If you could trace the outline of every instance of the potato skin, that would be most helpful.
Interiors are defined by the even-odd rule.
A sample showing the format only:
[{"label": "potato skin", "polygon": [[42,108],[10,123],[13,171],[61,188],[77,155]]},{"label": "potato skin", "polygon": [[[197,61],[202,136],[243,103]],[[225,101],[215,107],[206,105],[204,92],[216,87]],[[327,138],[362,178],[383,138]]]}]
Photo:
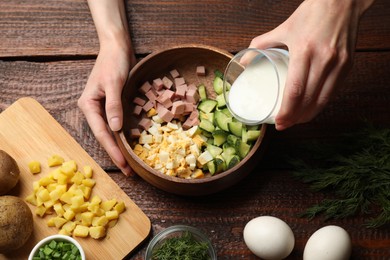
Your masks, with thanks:
[{"label": "potato skin", "polygon": [[21,199],[17,197],[13,196],[1,196],[0,199],[0,253],[8,251],[17,249],[21,247],[25,244],[32,233],[33,229],[33,217],[30,209],[25,202]]},{"label": "potato skin", "polygon": [[9,154],[2,150],[0,150],[0,195],[3,195],[10,191],[11,189],[15,187],[19,180],[20,176],[20,171],[18,166],[15,160]]}]

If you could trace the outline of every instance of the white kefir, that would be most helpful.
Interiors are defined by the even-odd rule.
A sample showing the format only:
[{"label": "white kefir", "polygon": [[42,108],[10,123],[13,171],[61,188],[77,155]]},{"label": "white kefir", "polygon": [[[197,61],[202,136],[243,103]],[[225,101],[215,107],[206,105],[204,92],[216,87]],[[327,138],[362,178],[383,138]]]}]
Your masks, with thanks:
[{"label": "white kefir", "polygon": [[[268,123],[275,124],[275,117],[280,108],[285,84],[288,66],[288,52],[284,50],[274,49],[270,49],[265,51],[255,50],[250,51],[257,51],[256,55],[245,68],[239,76],[234,81],[227,95],[228,107],[235,117],[245,123],[252,124]],[[230,72],[227,70],[225,74]]]}]

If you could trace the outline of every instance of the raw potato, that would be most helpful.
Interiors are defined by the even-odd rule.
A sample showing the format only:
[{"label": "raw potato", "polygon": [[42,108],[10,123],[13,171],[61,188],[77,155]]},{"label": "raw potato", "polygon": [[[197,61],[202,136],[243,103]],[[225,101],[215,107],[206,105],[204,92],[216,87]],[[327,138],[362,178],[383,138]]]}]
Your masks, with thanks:
[{"label": "raw potato", "polygon": [[19,248],[23,246],[27,241],[32,233],[33,229],[33,219],[32,214],[29,208],[25,202],[21,199],[17,197],[13,196],[1,196],[0,199],[0,253],[5,252],[9,250],[14,250]]},{"label": "raw potato", "polygon": [[13,187],[14,188],[19,180],[20,175],[20,171],[18,166],[15,160],[8,154],[2,150],[0,150],[0,195],[3,195],[10,191]]}]

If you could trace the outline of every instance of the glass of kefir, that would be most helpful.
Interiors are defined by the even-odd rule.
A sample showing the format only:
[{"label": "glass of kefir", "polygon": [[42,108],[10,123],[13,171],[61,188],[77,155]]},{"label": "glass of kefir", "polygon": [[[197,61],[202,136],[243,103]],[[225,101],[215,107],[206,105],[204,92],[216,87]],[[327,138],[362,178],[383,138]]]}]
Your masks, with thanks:
[{"label": "glass of kefir", "polygon": [[223,91],[227,106],[234,117],[240,121],[248,125],[256,125],[264,123],[271,124],[275,124],[275,117],[280,108],[284,90],[288,67],[289,58],[289,54],[287,50],[274,48],[264,50],[249,48],[238,52],[227,65],[224,75]]}]

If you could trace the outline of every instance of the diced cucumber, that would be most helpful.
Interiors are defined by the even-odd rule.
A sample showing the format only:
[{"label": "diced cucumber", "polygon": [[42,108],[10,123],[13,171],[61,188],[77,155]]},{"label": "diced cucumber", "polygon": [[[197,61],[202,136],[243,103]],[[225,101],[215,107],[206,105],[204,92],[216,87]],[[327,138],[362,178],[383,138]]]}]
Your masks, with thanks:
[{"label": "diced cucumber", "polygon": [[211,134],[213,135],[214,145],[220,146],[224,144],[226,141],[228,134],[228,133],[220,129],[216,130]]},{"label": "diced cucumber", "polygon": [[206,119],[210,121],[210,122],[214,122],[214,113],[212,112],[207,113],[200,111],[199,114],[199,119]]},{"label": "diced cucumber", "polygon": [[237,153],[242,160],[249,152],[252,146],[244,142],[240,139],[239,138],[236,144],[236,149]]},{"label": "diced cucumber", "polygon": [[205,151],[201,154],[199,155],[197,159],[198,161],[201,165],[205,165],[208,162],[213,160],[213,155],[212,157],[211,153],[207,150]]},{"label": "diced cucumber", "polygon": [[198,108],[199,110],[205,113],[209,113],[213,111],[217,104],[217,101],[209,99],[205,99],[199,103]]},{"label": "diced cucumber", "polygon": [[199,97],[200,95],[200,100],[202,101],[207,99],[207,94],[206,87],[202,84],[198,87]]},{"label": "diced cucumber", "polygon": [[257,140],[258,137],[260,136],[261,132],[260,130],[248,130],[247,133],[247,141],[250,142]]},{"label": "diced cucumber", "polygon": [[213,157],[214,158],[218,155],[220,155],[223,151],[223,149],[217,146],[211,144],[207,144],[206,150],[210,152],[210,153]]},{"label": "diced cucumber", "polygon": [[226,165],[225,162],[222,157],[217,157],[213,160],[215,167],[215,171],[216,169],[215,173],[219,173],[225,170],[226,169]]},{"label": "diced cucumber", "polygon": [[236,136],[232,134],[229,134],[227,138],[227,143],[232,146],[235,146],[239,138]]},{"label": "diced cucumber", "polygon": [[217,95],[215,100],[217,101],[217,107],[220,108],[224,108],[226,105],[226,103],[223,92],[222,94]]},{"label": "diced cucumber", "polygon": [[221,128],[221,129],[225,131],[229,131],[228,125],[229,124],[227,123],[232,121],[232,118],[230,118],[224,114],[224,113],[218,110],[217,110],[214,112],[215,116],[215,121],[217,126]]},{"label": "diced cucumber", "polygon": [[203,130],[208,132],[211,133],[215,130],[215,127],[212,122],[206,119],[201,119],[199,125],[199,127]]},{"label": "diced cucumber", "polygon": [[206,163],[209,172],[210,172],[211,175],[214,175],[216,172],[216,165],[214,164],[214,160],[210,160],[212,161],[207,162],[207,165]]},{"label": "diced cucumber", "polygon": [[242,123],[237,121],[231,121],[233,122],[229,122],[228,125],[229,131],[233,134],[239,137],[243,136],[242,135],[242,133],[243,127],[244,127]]},{"label": "diced cucumber", "polygon": [[208,144],[212,144],[213,146],[214,142],[214,138],[208,138],[206,142]]},{"label": "diced cucumber", "polygon": [[214,79],[213,84],[214,91],[215,91],[217,95],[222,94],[223,92],[223,79],[221,77],[217,77],[217,75]]},{"label": "diced cucumber", "polygon": [[227,147],[225,148],[224,148],[222,153],[221,154],[222,157],[225,161],[227,165],[228,163],[233,156],[236,155],[236,149],[233,147]]},{"label": "diced cucumber", "polygon": [[233,115],[231,113],[228,108],[224,108],[219,111],[223,112],[227,117],[229,117],[233,119]]},{"label": "diced cucumber", "polygon": [[241,138],[243,142],[247,143],[248,141],[247,130],[248,129],[244,128],[243,127],[242,132]]},{"label": "diced cucumber", "polygon": [[232,168],[240,162],[240,160],[239,156],[235,155],[229,160],[229,162],[227,167],[228,169]]},{"label": "diced cucumber", "polygon": [[248,125],[247,128],[249,130],[259,130],[260,125]]}]

